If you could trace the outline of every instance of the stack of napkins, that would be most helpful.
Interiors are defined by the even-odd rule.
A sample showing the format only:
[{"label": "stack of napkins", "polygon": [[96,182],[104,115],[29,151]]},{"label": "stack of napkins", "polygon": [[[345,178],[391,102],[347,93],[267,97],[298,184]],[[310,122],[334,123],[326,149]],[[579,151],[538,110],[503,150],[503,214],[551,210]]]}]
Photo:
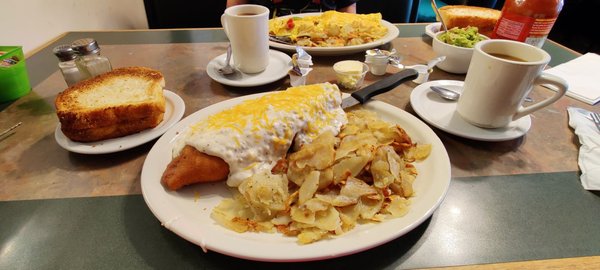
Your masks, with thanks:
[{"label": "stack of napkins", "polygon": [[583,187],[588,190],[600,190],[600,133],[593,122],[589,111],[581,108],[570,107],[567,108],[569,116],[569,124],[574,130],[579,139],[581,145],[579,151],[578,163],[582,173],[580,179]]},{"label": "stack of napkins", "polygon": [[[566,95],[589,104],[593,105],[600,101],[600,55],[593,53],[587,53],[579,57],[570,61],[544,71],[547,73],[558,76],[566,80],[569,84],[569,88]],[[553,89],[553,87],[549,87],[548,88]]]}]

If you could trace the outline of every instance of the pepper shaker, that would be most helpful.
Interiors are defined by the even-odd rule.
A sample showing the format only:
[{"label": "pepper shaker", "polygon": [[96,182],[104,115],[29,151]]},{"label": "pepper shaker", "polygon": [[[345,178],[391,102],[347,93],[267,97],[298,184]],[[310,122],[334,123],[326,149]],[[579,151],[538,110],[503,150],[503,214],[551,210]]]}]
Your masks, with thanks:
[{"label": "pepper shaker", "polygon": [[60,45],[54,48],[53,47],[53,52],[59,60],[58,66],[62,74],[65,81],[69,87],[82,80],[86,79],[87,77],[79,71],[74,61],[77,57],[76,52],[72,49],[70,45]]},{"label": "pepper shaker", "polygon": [[98,75],[112,70],[111,64],[108,58],[100,54],[100,48],[96,40],[89,38],[85,38],[74,41],[71,46],[77,53],[78,57],[75,59],[75,63],[79,69],[81,73],[88,78],[90,78]]}]

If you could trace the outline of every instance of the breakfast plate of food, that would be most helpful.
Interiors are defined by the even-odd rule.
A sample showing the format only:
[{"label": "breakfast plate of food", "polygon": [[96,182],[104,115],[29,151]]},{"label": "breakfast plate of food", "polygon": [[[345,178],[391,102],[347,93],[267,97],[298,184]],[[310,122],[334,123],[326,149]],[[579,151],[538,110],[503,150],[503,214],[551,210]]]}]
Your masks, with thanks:
[{"label": "breakfast plate of food", "polygon": [[[345,112],[341,110],[339,90],[327,83],[288,89],[282,93],[262,93],[244,96],[217,103],[189,115],[166,132],[155,144],[145,160],[141,175],[142,194],[147,205],[165,228],[208,251],[245,259],[280,262],[321,260],[352,254],[378,246],[406,234],[429,218],[445,197],[451,179],[449,158],[443,144],[428,126],[407,112],[386,103],[374,100]],[[359,128],[353,125],[357,119],[362,119],[376,130],[391,128],[393,137],[402,138],[404,143],[398,143],[395,139],[386,146],[376,147],[390,151],[384,154],[387,163],[379,163],[378,154],[371,158],[368,166],[363,167],[366,161],[358,156],[342,155],[338,152],[348,153],[342,145],[348,146],[342,138],[335,156],[342,156],[352,164],[363,163],[357,171],[338,174],[338,167],[333,166],[330,179],[321,157],[316,161],[320,171],[304,171],[314,165],[311,161],[304,163],[302,154],[334,141],[335,130],[350,140]],[[402,171],[396,180],[405,178],[402,187],[382,183],[393,178],[379,177],[374,167]],[[401,148],[414,159],[401,166],[392,161],[393,152]],[[295,150],[289,157],[289,166],[266,158],[287,153],[290,147]],[[317,88],[332,90],[316,98],[309,96]],[[368,218],[370,222],[350,222],[350,216]],[[361,190],[360,199],[352,199],[350,190]],[[362,179],[369,166],[372,181]],[[190,146],[195,153],[180,160]],[[269,187],[255,194],[249,191],[265,185]],[[291,132],[295,127],[308,127],[304,132]],[[297,99],[317,100],[316,106]],[[289,107],[299,108],[295,113],[285,114]],[[248,118],[241,116],[257,111],[262,112]],[[321,181],[325,181],[326,189],[320,190]],[[365,115],[376,116],[378,120],[367,119]],[[310,213],[313,209],[312,221],[305,219]],[[195,167],[189,160],[200,160]],[[300,189],[286,190],[296,184]],[[345,186],[340,191],[333,186]],[[320,157],[332,155],[307,155]],[[337,175],[343,175],[343,179],[337,179]],[[360,208],[360,214],[352,212]],[[256,107],[265,106],[265,111]]]},{"label": "breakfast plate of food", "polygon": [[163,74],[158,70],[146,67],[136,66],[118,68],[79,82],[59,93],[55,100],[56,113],[59,121],[55,131],[55,138],[58,144],[65,149],[72,152],[87,154],[97,154],[110,153],[129,149],[147,142],[160,136],[173,125],[182,118],[185,108],[184,102],[177,94],[164,89],[165,81]]},{"label": "breakfast plate of food", "polygon": [[117,152],[129,149],[150,141],[160,136],[181,119],[185,111],[185,104],[181,98],[175,93],[168,90],[164,90],[165,101],[165,109],[164,118],[162,122],[154,128],[146,130],[126,136],[103,140],[92,142],[80,142],[69,139],[61,130],[60,122],[55,129],[55,141],[63,148],[71,152],[86,154],[101,154]]},{"label": "breakfast plate of food", "polygon": [[381,14],[377,13],[367,14],[354,14],[331,11],[321,13],[306,13],[296,14],[274,18],[269,21],[269,33],[271,37],[269,44],[272,48],[294,53],[296,46],[300,46],[311,55],[343,55],[357,53],[386,44],[396,38],[399,33],[398,27],[382,19]]}]

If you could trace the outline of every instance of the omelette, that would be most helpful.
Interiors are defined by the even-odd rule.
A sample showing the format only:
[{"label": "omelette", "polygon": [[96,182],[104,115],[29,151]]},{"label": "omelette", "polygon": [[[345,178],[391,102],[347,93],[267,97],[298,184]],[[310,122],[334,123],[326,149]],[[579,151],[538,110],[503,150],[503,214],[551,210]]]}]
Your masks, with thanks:
[{"label": "omelette", "polygon": [[380,13],[362,14],[356,14],[333,11],[327,11],[318,15],[310,15],[302,17],[292,17],[274,18],[269,21],[269,34],[274,36],[287,37],[296,45],[310,47],[339,47],[357,45],[368,43],[381,38],[387,34],[388,30],[382,23],[382,17]]}]

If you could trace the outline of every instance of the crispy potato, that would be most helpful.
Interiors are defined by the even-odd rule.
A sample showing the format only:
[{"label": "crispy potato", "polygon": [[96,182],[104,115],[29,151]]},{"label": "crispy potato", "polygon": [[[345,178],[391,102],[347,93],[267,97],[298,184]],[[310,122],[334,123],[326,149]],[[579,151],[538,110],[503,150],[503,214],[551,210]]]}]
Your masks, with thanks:
[{"label": "crispy potato", "polygon": [[414,194],[413,184],[417,179],[417,168],[411,163],[427,158],[431,152],[431,145],[414,143],[405,130],[398,126],[381,120],[374,112],[363,110],[348,111],[348,123],[340,132],[337,137],[329,132],[323,133],[311,143],[303,146],[277,163],[270,172],[255,175],[245,180],[239,187],[233,199],[226,199],[213,210],[212,217],[225,227],[238,232],[254,231],[269,232],[276,230],[283,234],[297,237],[298,244],[307,244],[336,235],[341,235],[362,223],[371,222],[383,222],[387,219],[403,217],[410,211],[410,199]]}]

